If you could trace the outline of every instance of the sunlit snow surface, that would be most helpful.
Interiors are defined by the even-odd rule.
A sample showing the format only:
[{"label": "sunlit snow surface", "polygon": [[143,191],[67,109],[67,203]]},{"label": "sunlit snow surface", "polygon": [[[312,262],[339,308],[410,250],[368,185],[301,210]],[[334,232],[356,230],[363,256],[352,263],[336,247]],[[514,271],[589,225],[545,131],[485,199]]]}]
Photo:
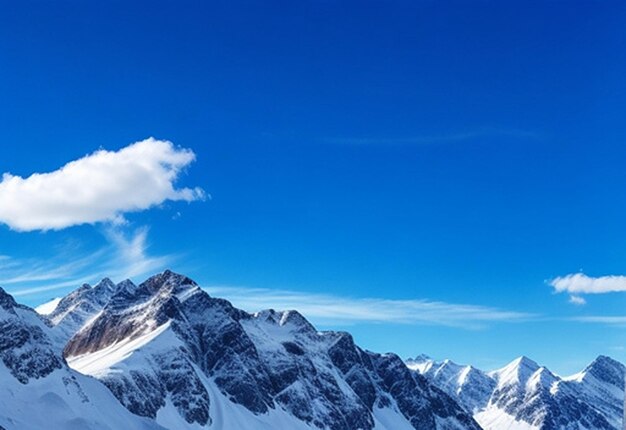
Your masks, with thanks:
[{"label": "sunlit snow surface", "polygon": [[35,311],[41,315],[48,315],[52,313],[56,308],[62,298],[55,298],[47,302],[40,305],[35,308]]},{"label": "sunlit snow surface", "polygon": [[539,428],[523,421],[518,420],[514,417],[508,414],[502,410],[494,406],[490,406],[481,412],[475,415],[475,418],[484,429],[513,430],[538,430]]},{"label": "sunlit snow surface", "polygon": [[122,407],[112,393],[98,381],[78,373],[60,369],[44,378],[31,380],[25,385],[18,383],[0,361],[0,383],[1,391],[0,426],[8,430],[117,430],[121,429],[136,430],[152,430],[161,429],[153,421],[135,416]]}]

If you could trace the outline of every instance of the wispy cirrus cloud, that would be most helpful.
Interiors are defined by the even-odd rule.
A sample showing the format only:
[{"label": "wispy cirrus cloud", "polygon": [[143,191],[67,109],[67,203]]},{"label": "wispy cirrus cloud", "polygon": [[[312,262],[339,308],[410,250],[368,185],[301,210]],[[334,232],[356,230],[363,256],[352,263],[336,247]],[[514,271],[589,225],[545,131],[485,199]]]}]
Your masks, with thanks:
[{"label": "wispy cirrus cloud", "polygon": [[388,323],[422,325],[438,325],[470,329],[481,329],[492,323],[513,322],[521,322],[535,319],[536,315],[528,313],[503,310],[486,306],[459,304],[425,300],[398,300],[374,298],[354,298],[332,295],[270,289],[223,286],[212,286],[205,289],[211,294],[229,299],[236,306],[251,312],[269,308],[280,309],[296,309],[317,324],[323,325],[365,323]]},{"label": "wispy cirrus cloud", "polygon": [[450,143],[467,141],[479,138],[506,137],[524,139],[537,139],[541,136],[539,133],[527,130],[508,128],[486,127],[482,127],[471,130],[447,133],[406,136],[349,136],[326,138],[323,140],[328,143],[351,145],[419,145]]},{"label": "wispy cirrus cloud", "polygon": [[584,316],[573,318],[574,321],[589,323],[593,323],[611,325],[615,325],[626,326],[626,316],[599,316]]},{"label": "wispy cirrus cloud", "polygon": [[192,150],[175,147],[171,142],[150,138],[115,151],[100,150],[67,164],[57,170],[46,173],[35,173],[25,179],[5,172],[0,183],[0,221],[16,231],[57,230],[76,225],[104,222],[120,224],[124,222],[124,213],[141,211],[170,200],[187,202],[205,198],[202,188],[176,188],[175,183],[182,171],[196,159]]},{"label": "wispy cirrus cloud", "polygon": [[79,287],[82,283],[94,283],[106,276],[118,280],[145,275],[150,275],[167,267],[176,261],[179,256],[172,254],[155,256],[149,254],[148,227],[142,227],[130,232],[125,231],[118,227],[112,226],[105,229],[105,234],[109,241],[106,245],[84,257],[74,257],[66,255],[56,258],[42,260],[38,259],[20,259],[6,258],[13,264],[5,267],[0,266],[0,286],[7,288],[8,292],[15,296],[32,296],[46,292]]},{"label": "wispy cirrus cloud", "polygon": [[148,250],[148,227],[142,227],[137,229],[131,234],[124,233],[121,229],[109,228],[106,234],[118,252],[105,269],[110,272],[112,277],[121,277],[128,278],[148,274],[152,274],[157,271],[166,267],[174,261],[177,257],[176,255],[165,255],[157,256],[149,255]]},{"label": "wispy cirrus cloud", "polygon": [[104,254],[103,249],[88,256],[67,262],[61,262],[55,259],[48,261],[40,261],[36,259],[13,260],[13,264],[4,270],[0,267],[0,282],[3,285],[9,285],[48,281],[65,278],[86,268],[98,261]]}]

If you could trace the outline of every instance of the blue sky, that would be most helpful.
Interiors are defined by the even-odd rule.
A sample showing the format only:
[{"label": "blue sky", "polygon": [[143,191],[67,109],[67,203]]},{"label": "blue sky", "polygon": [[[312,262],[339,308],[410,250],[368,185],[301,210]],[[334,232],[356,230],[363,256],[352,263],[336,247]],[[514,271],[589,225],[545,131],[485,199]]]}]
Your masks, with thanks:
[{"label": "blue sky", "polygon": [[[0,21],[0,173],[10,173],[0,185],[0,284],[31,306],[107,275],[138,280],[167,267],[188,274],[214,293],[250,310],[268,306],[301,308],[320,328],[349,329],[363,347],[411,356],[423,353],[493,369],[523,354],[564,374],[577,371],[600,353],[626,361],[626,201],[622,192],[626,186],[626,80],[626,7],[618,2],[246,2],[39,2],[5,3]],[[151,136],[166,143],[146,159],[146,176],[127,177],[136,157],[118,151]],[[68,199],[68,217],[50,226],[56,192]],[[53,172],[81,158],[76,175],[43,176],[33,185],[31,174]]]}]

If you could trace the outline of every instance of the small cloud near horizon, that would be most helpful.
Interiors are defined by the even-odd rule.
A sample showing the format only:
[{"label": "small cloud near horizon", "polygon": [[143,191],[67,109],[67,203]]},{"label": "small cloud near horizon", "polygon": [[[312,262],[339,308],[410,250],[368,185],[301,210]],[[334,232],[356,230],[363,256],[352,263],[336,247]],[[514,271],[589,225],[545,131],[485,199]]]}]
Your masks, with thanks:
[{"label": "small cloud near horizon", "polygon": [[598,294],[602,294],[620,292],[626,292],[626,276],[616,275],[612,275],[596,277],[591,277],[583,273],[574,273],[563,276],[557,277],[547,282],[552,287],[556,293],[566,293],[570,295],[569,302],[576,305],[583,305],[587,302],[581,295]]}]

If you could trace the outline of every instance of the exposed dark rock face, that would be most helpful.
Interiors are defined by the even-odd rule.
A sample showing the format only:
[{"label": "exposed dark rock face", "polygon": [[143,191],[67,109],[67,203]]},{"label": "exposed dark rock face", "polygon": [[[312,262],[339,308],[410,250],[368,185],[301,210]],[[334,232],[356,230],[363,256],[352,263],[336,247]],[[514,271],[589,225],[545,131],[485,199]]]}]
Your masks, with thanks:
[{"label": "exposed dark rock face", "polygon": [[42,330],[42,326],[46,327],[45,322],[27,308],[17,304],[13,298],[0,287],[0,306],[5,317],[0,319],[0,359],[16,379],[25,384],[32,378],[41,378],[47,376],[56,369],[60,369],[63,364],[59,356],[55,354],[52,344]]}]

